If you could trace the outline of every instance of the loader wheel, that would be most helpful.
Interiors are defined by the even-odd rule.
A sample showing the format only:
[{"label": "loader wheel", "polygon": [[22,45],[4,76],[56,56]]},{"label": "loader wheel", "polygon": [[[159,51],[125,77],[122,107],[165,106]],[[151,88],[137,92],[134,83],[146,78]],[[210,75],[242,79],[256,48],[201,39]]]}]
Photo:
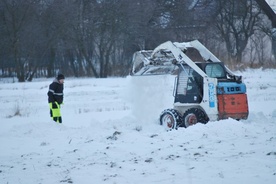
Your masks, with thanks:
[{"label": "loader wheel", "polygon": [[179,124],[180,125],[183,121],[181,115],[177,110],[173,109],[167,109],[163,111],[160,116],[160,125],[162,125],[168,130],[177,129]]},{"label": "loader wheel", "polygon": [[185,112],[183,116],[184,125],[187,129],[187,127],[193,125],[197,123],[201,123],[206,124],[209,120],[208,116],[205,113],[205,112],[198,108],[193,108],[189,109]]}]

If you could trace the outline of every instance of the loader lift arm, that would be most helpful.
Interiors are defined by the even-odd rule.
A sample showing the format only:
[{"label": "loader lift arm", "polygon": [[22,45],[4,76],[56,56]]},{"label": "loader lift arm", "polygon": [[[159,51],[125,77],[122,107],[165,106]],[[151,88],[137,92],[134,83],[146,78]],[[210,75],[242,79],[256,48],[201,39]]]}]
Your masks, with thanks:
[{"label": "loader lift arm", "polygon": [[[175,65],[180,65],[183,69],[183,64],[186,64],[193,68],[197,73],[203,77],[206,77],[206,75],[185,53],[189,48],[193,48],[197,50],[201,56],[204,61],[209,62],[222,62],[214,55],[202,44],[197,40],[193,41],[187,42],[178,43],[180,42],[174,42],[168,41],[160,45],[153,50],[147,51],[139,51],[134,54],[133,60],[133,64],[132,75],[147,75],[164,74],[168,74],[173,73],[176,69]],[[229,75],[230,78],[237,80],[241,80],[240,76],[236,76],[230,69],[225,66],[226,71]]]},{"label": "loader lift arm", "polygon": [[171,51],[175,58],[177,62],[173,64],[179,64],[182,68],[184,63],[188,64],[191,68],[192,68],[200,75],[203,77],[207,77],[207,76],[192,60],[185,54],[184,53],[187,48],[183,42],[182,44],[176,43],[176,44],[181,47],[178,47],[170,41],[168,41],[164,43],[155,48],[152,53],[151,58],[154,58],[156,53],[163,50],[167,50]]}]

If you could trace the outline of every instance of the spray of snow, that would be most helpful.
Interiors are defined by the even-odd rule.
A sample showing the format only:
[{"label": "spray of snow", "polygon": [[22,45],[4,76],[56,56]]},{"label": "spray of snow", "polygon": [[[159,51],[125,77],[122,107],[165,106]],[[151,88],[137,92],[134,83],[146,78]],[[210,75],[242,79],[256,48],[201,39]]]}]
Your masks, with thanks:
[{"label": "spray of snow", "polygon": [[160,114],[164,109],[171,108],[173,103],[173,92],[174,76],[168,75],[158,75],[154,76],[130,76],[127,78],[128,80],[127,94],[129,102],[130,102],[133,115],[142,122],[150,122],[154,121],[158,122],[158,118]]}]

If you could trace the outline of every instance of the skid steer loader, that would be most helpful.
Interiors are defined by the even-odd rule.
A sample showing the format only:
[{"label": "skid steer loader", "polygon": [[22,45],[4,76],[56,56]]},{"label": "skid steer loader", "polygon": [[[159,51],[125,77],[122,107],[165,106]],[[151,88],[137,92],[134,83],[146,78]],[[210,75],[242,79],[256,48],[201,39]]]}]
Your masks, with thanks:
[{"label": "skid steer loader", "polygon": [[[174,86],[174,101],[173,108],[167,109],[162,112],[160,116],[160,125],[166,126],[166,129],[176,129],[179,127],[186,127],[199,123],[205,124],[209,121],[213,121],[230,118],[238,120],[243,119],[247,119],[248,115],[248,107],[246,91],[246,86],[242,81],[242,77],[236,75],[232,72],[215,56],[203,45],[197,40],[181,43],[168,41],[160,45],[153,50],[141,51],[134,53],[133,60],[133,66],[131,75],[138,76],[158,75],[169,74],[177,74]],[[192,49],[193,50],[197,50],[200,56],[201,61],[194,61],[189,57],[187,52]]]}]

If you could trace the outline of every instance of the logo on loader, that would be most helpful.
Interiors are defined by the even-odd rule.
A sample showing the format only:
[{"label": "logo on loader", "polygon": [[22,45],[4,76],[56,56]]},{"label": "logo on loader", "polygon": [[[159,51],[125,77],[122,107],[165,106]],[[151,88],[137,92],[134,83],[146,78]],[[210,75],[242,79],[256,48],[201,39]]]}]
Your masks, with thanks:
[{"label": "logo on loader", "polygon": [[209,89],[209,105],[211,108],[215,107],[215,95],[214,97],[215,94],[215,90],[214,92],[215,88],[213,83],[209,83],[208,85]]}]

